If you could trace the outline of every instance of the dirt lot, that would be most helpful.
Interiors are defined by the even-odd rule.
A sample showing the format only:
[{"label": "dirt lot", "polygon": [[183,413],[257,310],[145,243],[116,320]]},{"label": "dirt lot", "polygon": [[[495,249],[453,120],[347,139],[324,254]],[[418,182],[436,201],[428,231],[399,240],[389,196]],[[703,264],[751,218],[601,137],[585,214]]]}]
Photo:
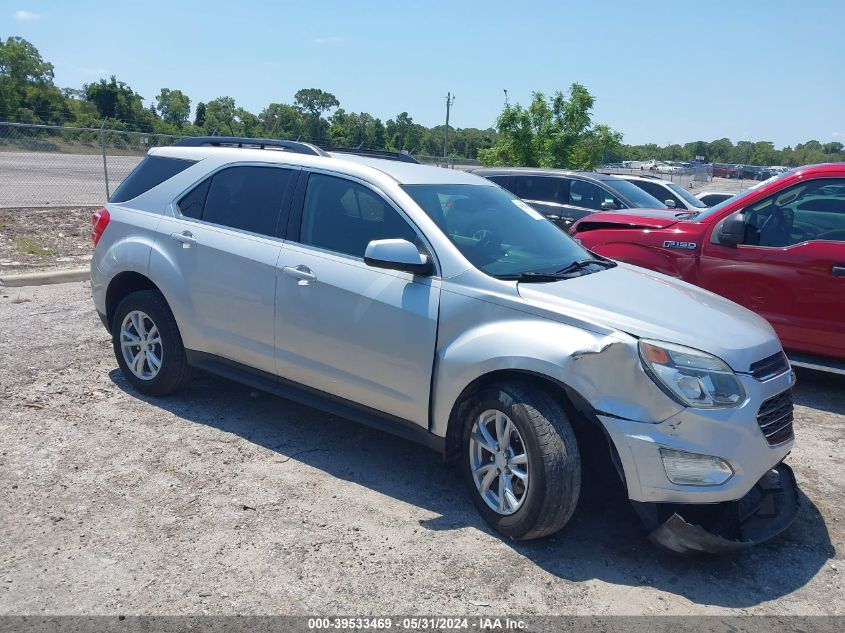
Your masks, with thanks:
[{"label": "dirt lot", "polygon": [[618,488],[588,481],[573,521],[560,536],[523,544],[498,538],[480,521],[454,470],[425,448],[220,379],[199,375],[187,392],[151,401],[131,391],[116,368],[109,341],[92,308],[87,283],[7,290],[0,294],[0,515],[0,614],[315,613],[612,614],[845,614],[845,468],[845,379],[802,372],[797,388],[797,443],[789,460],[806,495],[798,521],[779,539],[731,558],[676,559],[651,547]]},{"label": "dirt lot", "polygon": [[56,209],[0,209],[0,278],[4,275],[61,268],[66,269],[87,266],[92,252],[90,216],[96,208],[75,207]]}]

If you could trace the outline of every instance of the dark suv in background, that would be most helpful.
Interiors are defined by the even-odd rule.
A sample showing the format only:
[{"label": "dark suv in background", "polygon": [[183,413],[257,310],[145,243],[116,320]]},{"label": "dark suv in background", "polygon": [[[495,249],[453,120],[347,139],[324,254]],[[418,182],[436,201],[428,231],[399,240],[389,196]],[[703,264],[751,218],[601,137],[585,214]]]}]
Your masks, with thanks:
[{"label": "dark suv in background", "polygon": [[539,168],[483,168],[472,171],[477,175],[482,176],[498,184],[521,198],[564,230],[577,220],[594,212],[641,208],[666,209],[666,205],[635,185],[619,177],[603,174]]}]

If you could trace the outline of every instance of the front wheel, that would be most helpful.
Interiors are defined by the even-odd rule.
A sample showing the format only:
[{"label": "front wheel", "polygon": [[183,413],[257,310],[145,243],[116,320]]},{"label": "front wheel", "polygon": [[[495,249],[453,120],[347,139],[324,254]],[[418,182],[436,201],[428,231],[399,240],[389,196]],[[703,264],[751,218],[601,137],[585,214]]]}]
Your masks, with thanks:
[{"label": "front wheel", "polygon": [[493,528],[505,535],[516,539],[525,540],[547,536],[563,528],[573,513],[579,497],[581,477],[580,457],[574,433],[564,409],[545,392],[529,384],[507,382],[484,388],[476,397],[474,406],[465,408],[469,414],[464,422],[462,469],[465,482],[480,513]]}]

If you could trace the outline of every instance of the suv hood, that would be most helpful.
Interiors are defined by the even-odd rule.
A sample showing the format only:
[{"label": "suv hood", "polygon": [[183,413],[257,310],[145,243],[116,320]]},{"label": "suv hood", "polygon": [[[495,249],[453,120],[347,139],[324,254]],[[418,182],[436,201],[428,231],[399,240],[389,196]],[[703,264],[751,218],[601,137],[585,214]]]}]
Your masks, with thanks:
[{"label": "suv hood", "polygon": [[664,275],[620,262],[616,267],[572,279],[546,283],[518,283],[518,291],[524,300],[538,308],[623,331],[636,337],[677,343],[716,355],[738,372],[748,372],[752,363],[781,351],[781,345],[773,329],[762,317],[718,295]]}]

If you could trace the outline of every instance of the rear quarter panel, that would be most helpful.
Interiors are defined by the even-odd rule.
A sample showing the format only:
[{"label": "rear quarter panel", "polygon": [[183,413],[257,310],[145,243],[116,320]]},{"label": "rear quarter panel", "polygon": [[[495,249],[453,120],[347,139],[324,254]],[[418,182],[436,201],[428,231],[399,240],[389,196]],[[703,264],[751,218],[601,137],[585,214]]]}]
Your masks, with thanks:
[{"label": "rear quarter panel", "polygon": [[147,212],[112,203],[105,205],[110,215],[110,220],[92,256],[91,269],[92,293],[96,309],[104,315],[106,311],[105,298],[108,285],[115,276],[123,272],[135,272],[148,276],[150,254],[155,241],[156,230],[162,218],[160,214]]}]

